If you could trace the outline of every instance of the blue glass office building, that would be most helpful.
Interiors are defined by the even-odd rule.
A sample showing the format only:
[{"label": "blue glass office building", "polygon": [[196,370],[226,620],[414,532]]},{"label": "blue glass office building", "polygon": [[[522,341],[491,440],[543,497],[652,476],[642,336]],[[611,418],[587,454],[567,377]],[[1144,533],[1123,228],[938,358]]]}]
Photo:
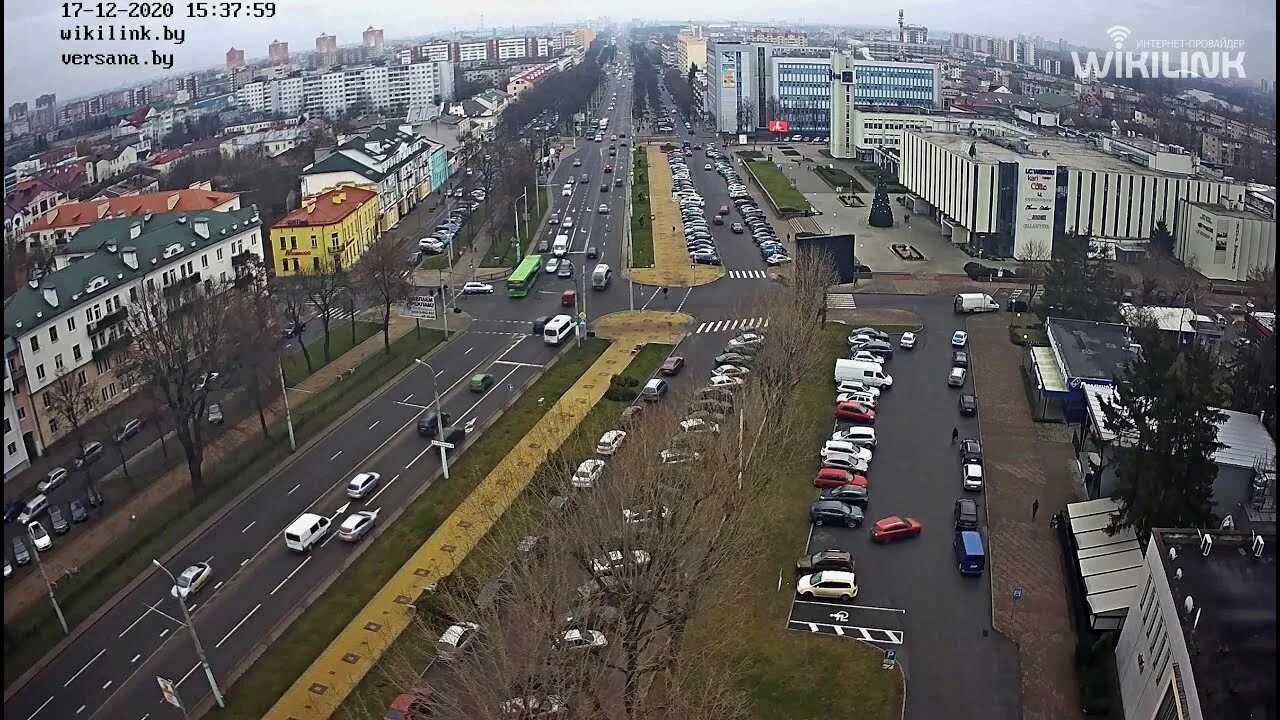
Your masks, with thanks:
[{"label": "blue glass office building", "polygon": [[791,132],[818,132],[824,135],[828,132],[830,124],[831,94],[830,87],[830,61],[804,58],[775,57],[777,98],[781,117],[776,119],[789,120]]}]

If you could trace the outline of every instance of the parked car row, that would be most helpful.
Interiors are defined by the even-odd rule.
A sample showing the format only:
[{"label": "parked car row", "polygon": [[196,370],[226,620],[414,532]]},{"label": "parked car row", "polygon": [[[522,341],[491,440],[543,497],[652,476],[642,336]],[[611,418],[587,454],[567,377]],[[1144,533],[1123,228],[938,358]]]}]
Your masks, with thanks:
[{"label": "parked car row", "polygon": [[[29,564],[33,558],[31,549],[41,553],[51,551],[55,544],[55,537],[69,533],[73,527],[89,519],[89,507],[96,507],[101,504],[101,497],[95,493],[89,496],[89,501],[74,498],[66,506],[50,503],[46,495],[38,494],[28,501],[14,500],[6,506],[4,518],[6,522],[17,522],[25,532],[13,535],[11,542],[13,562],[20,567]],[[14,571],[6,549],[4,561],[4,578],[10,577]],[[47,515],[44,523],[39,519]]]},{"label": "parked car row", "polygon": [[685,157],[689,143],[685,141],[685,151],[673,150],[667,154],[673,180],[673,192],[679,203],[686,244],[687,253],[693,263],[718,266],[722,264],[720,257],[708,224],[705,212],[705,200],[694,187]]},{"label": "parked car row", "polygon": [[[729,196],[742,217],[742,221],[733,223],[731,230],[736,234],[750,233],[761,254],[762,259],[771,267],[791,262],[791,258],[761,209],[750,195],[745,184],[735,170],[729,157],[713,149],[707,149],[706,156],[713,160],[715,171],[724,178],[728,185]],[[729,211],[727,206],[721,209],[723,214],[727,215]]]},{"label": "parked car row", "polygon": [[466,224],[472,213],[486,198],[485,192],[481,189],[477,189],[470,192],[470,202],[465,199],[450,211],[449,213],[433,231],[431,235],[419,241],[419,248],[425,255],[438,255],[445,252]]}]

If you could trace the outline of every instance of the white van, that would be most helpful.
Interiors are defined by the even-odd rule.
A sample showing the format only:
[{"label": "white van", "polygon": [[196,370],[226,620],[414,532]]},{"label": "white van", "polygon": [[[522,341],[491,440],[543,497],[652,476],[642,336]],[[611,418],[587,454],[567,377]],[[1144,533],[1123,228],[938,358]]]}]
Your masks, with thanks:
[{"label": "white van", "polygon": [[544,325],[543,334],[544,343],[548,345],[559,345],[573,330],[574,325],[572,316],[566,315],[557,315]]},{"label": "white van", "polygon": [[854,360],[836,359],[834,376],[835,382],[854,381],[873,387],[886,389],[892,387],[893,383],[892,376],[884,372],[881,366],[875,362]]},{"label": "white van", "polygon": [[18,524],[25,526],[30,522],[47,512],[49,504],[47,497],[43,494],[39,494],[30,499],[26,504],[23,510],[17,519]]},{"label": "white van", "polygon": [[601,262],[594,267],[592,274],[592,288],[596,290],[603,290],[607,288],[610,283],[612,275],[610,266]]},{"label": "white van", "polygon": [[559,234],[554,240],[552,246],[552,254],[556,257],[564,257],[567,253],[569,245],[569,236],[566,234]]},{"label": "white van", "polygon": [[327,533],[331,522],[329,518],[311,513],[305,513],[301,515],[286,528],[284,534],[286,545],[289,549],[301,552],[309,552]]}]

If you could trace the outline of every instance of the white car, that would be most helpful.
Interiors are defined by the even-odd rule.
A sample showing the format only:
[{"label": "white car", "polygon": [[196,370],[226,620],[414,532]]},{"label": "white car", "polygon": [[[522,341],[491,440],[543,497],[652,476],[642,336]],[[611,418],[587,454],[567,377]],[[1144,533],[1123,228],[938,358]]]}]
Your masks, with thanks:
[{"label": "white car", "polygon": [[558,270],[560,261],[557,257],[553,256],[547,259],[544,267],[546,272],[550,274],[555,274]]},{"label": "white car", "polygon": [[450,660],[473,644],[478,637],[480,627],[477,623],[461,622],[452,625],[445,630],[436,643],[437,657],[443,660]]},{"label": "white car", "polygon": [[719,365],[712,372],[713,376],[724,376],[735,377],[744,376],[750,373],[749,368],[733,365]]},{"label": "white car", "polygon": [[602,632],[595,630],[579,630],[575,629],[564,632],[557,640],[556,647],[566,650],[582,650],[593,651],[606,646],[608,641]]},{"label": "white car", "polygon": [[700,459],[700,454],[695,452],[689,452],[674,450],[664,450],[660,452],[660,461],[664,464],[680,464]]},{"label": "white car", "polygon": [[708,387],[716,388],[725,387],[732,387],[744,384],[744,378],[736,376],[716,375],[711,377],[708,383]]},{"label": "white car", "polygon": [[175,585],[171,588],[171,594],[174,598],[185,599],[196,592],[204,586],[212,576],[212,571],[209,563],[201,562],[189,567],[177,576]]},{"label": "white car", "polygon": [[876,354],[863,350],[859,350],[851,355],[851,360],[871,362],[882,365],[884,362],[884,358]]},{"label": "white car", "polygon": [[965,491],[981,491],[983,486],[983,466],[975,463],[965,463],[962,469],[962,484]]},{"label": "white car", "polygon": [[797,593],[803,597],[815,597],[834,598],[846,601],[851,600],[857,596],[858,592],[855,573],[842,571],[823,571],[818,573],[803,576],[797,583]]},{"label": "white car", "polygon": [[651,522],[660,515],[661,518],[666,519],[670,518],[670,511],[668,507],[662,506],[660,511],[650,508],[626,508],[622,511],[623,515],[624,521],[630,524],[643,524]]},{"label": "white car", "polygon": [[579,167],[583,164],[581,159],[579,158],[575,158],[572,164],[574,168],[575,167]]},{"label": "white car", "polygon": [[764,259],[767,264],[773,266],[789,263],[793,260],[788,256],[784,254],[773,254]]},{"label": "white car", "polygon": [[856,474],[866,474],[869,469],[869,463],[865,460],[846,453],[840,453],[828,452],[822,459],[822,467],[838,468],[852,472]]},{"label": "white car", "polygon": [[961,387],[965,384],[967,373],[966,368],[957,367],[952,367],[949,373],[947,383],[951,387]]},{"label": "white car", "polygon": [[953,333],[951,340],[952,347],[960,348],[964,347],[967,343],[968,336],[966,331],[957,331]]},{"label": "white car", "polygon": [[839,393],[836,397],[836,402],[839,403],[850,401],[857,402],[865,406],[870,409],[875,409],[877,404],[877,398],[869,393],[859,392],[850,392],[846,393]]},{"label": "white car", "polygon": [[596,449],[597,454],[607,456],[611,456],[615,454],[626,437],[627,433],[621,430],[609,430],[602,435],[597,444]]},{"label": "white car", "polygon": [[681,430],[685,432],[697,433],[702,432],[707,432],[718,433],[720,429],[718,424],[712,422],[708,422],[700,418],[688,418],[679,423]]},{"label": "white car", "polygon": [[820,458],[825,459],[833,455],[849,455],[855,459],[869,464],[873,457],[873,453],[871,449],[863,446],[853,446],[852,448],[846,447],[850,444],[846,441],[828,440],[820,450]]},{"label": "white car", "polygon": [[562,197],[571,197],[573,193],[573,186],[570,184],[565,184],[562,189]]},{"label": "white car", "polygon": [[53,545],[52,538],[39,521],[32,521],[27,525],[28,531],[36,550],[43,552],[51,549]]},{"label": "white car", "polygon": [[605,555],[592,560],[592,573],[597,576],[611,575],[616,571],[632,567],[642,568],[650,562],[650,554],[644,550],[637,549],[626,553],[621,550],[610,551]]},{"label": "white car", "polygon": [[560,221],[558,214],[552,214],[547,221],[549,225],[558,225]]},{"label": "white car", "polygon": [[707,171],[711,171],[712,169],[712,164],[710,163],[705,163],[704,166],[704,170]]},{"label": "white car", "polygon": [[866,393],[878,398],[881,393],[880,388],[867,385],[859,381],[842,381],[837,384],[836,389],[837,393],[852,392],[859,392]]},{"label": "white car", "polygon": [[753,346],[757,346],[764,342],[764,337],[757,333],[752,333],[744,333],[730,340],[727,344],[730,347]]},{"label": "white car", "polygon": [[462,294],[490,294],[494,292],[494,285],[487,283],[473,281],[465,283],[462,289]]},{"label": "white car", "polygon": [[911,332],[906,332],[901,336],[900,343],[900,347],[903,349],[912,349],[915,347],[916,339],[915,333]]},{"label": "white car", "polygon": [[363,538],[375,524],[378,511],[357,511],[345,518],[338,531],[338,537],[342,540],[349,542],[355,542]]},{"label": "white car", "polygon": [[562,227],[568,229],[573,227],[574,223],[573,218],[567,215],[562,219]]},{"label": "white car", "polygon": [[601,214],[609,214],[609,206],[603,203],[598,206],[598,212]]},{"label": "white car", "polygon": [[593,487],[595,482],[599,479],[605,466],[605,461],[598,459],[589,459],[583,461],[576,470],[571,480],[572,486],[576,488],[589,489]]}]

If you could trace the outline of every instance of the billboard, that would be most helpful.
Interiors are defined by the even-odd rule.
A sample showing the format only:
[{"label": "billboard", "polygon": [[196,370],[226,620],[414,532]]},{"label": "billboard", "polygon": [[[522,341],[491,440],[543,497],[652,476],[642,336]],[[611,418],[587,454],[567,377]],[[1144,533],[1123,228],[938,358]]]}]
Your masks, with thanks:
[{"label": "billboard", "polygon": [[733,88],[737,87],[736,64],[728,62],[722,62],[721,66],[722,88]]},{"label": "billboard", "polygon": [[1056,166],[1039,166],[1023,161],[1020,165],[1020,176],[1017,191],[1017,206],[1013,254],[1015,258],[1022,259],[1048,253],[1052,246],[1052,233],[1057,196],[1056,179]]},{"label": "billboard", "polygon": [[433,288],[415,288],[400,309],[400,315],[404,317],[411,317],[417,319],[436,320],[436,299]]},{"label": "billboard", "polygon": [[768,131],[782,133],[786,134],[789,130],[789,121],[785,120],[769,120],[767,124]]}]

